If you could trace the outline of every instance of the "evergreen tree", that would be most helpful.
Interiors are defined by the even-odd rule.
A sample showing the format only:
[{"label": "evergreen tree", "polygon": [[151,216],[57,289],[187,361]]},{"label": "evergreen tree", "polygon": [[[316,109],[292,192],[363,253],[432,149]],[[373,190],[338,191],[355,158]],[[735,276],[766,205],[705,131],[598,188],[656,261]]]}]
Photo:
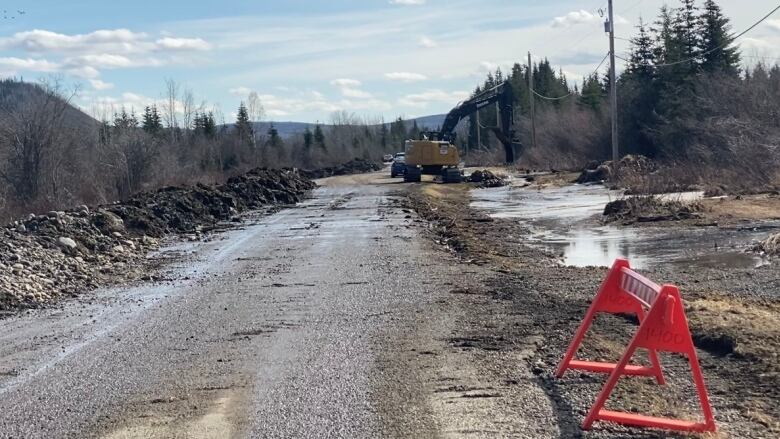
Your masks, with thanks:
[{"label": "evergreen tree", "polygon": [[213,112],[208,113],[203,115],[203,127],[204,135],[208,138],[215,138],[217,133],[217,127],[215,119]]},{"label": "evergreen tree", "polygon": [[237,118],[235,125],[238,135],[241,139],[245,141],[249,141],[254,139],[254,132],[251,121],[249,119],[248,111],[246,107],[242,101],[238,109]]},{"label": "evergreen tree", "polygon": [[276,148],[282,146],[283,143],[281,138],[279,135],[278,131],[275,127],[273,123],[271,123],[267,133],[269,137],[267,143],[270,146]]},{"label": "evergreen tree", "polygon": [[673,22],[673,32],[675,43],[679,49],[680,60],[692,60],[680,64],[680,69],[686,69],[685,72],[689,75],[697,74],[700,58],[701,37],[699,34],[700,24],[700,17],[694,0],[681,0],[681,6],[677,9]]},{"label": "evergreen tree", "polygon": [[421,132],[419,128],[416,120],[413,120],[413,124],[407,136],[408,139],[419,139]]},{"label": "evergreen tree", "polygon": [[626,68],[626,72],[631,78],[640,82],[644,85],[649,86],[654,77],[655,52],[653,46],[653,41],[644,22],[640,19],[640,23],[638,27],[638,35],[630,40],[631,50],[629,62]]},{"label": "evergreen tree", "polygon": [[735,76],[739,74],[740,56],[738,49],[730,46],[734,40],[730,33],[731,29],[728,18],[723,15],[720,7],[712,0],[706,0],[700,20],[701,28],[698,32],[701,36],[700,51],[702,55],[701,66],[704,71],[710,73],[724,73]]},{"label": "evergreen tree", "polygon": [[583,81],[582,90],[579,99],[580,104],[594,110],[599,110],[603,103],[606,95],[606,91],[602,86],[598,73],[594,73],[593,75],[586,77]]},{"label": "evergreen tree", "polygon": [[307,126],[305,131],[303,135],[304,145],[304,147],[306,151],[310,151],[312,146],[314,142],[314,135],[308,126]]},{"label": "evergreen tree", "polygon": [[126,132],[138,126],[138,121],[134,113],[132,111],[129,115],[123,107],[120,113],[115,114],[113,124],[114,130],[119,133]]},{"label": "evergreen tree", "polygon": [[152,135],[157,135],[161,133],[163,129],[162,120],[156,105],[152,105],[145,108],[142,121],[142,127],[145,132]]},{"label": "evergreen tree", "polygon": [[324,150],[326,150],[326,139],[322,129],[319,123],[318,122],[315,126],[314,135],[314,143],[319,147]]}]

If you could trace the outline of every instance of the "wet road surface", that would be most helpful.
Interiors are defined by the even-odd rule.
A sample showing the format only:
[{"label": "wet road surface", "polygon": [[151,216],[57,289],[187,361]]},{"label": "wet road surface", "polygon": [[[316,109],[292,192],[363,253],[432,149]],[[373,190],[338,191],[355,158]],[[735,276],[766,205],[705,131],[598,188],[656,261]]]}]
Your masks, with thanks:
[{"label": "wet road surface", "polygon": [[[463,373],[479,375],[474,363],[459,357],[445,346],[456,320],[465,312],[450,307],[449,289],[468,284],[469,275],[420,237],[411,215],[391,203],[393,185],[346,185],[318,188],[312,200],[215,237],[211,242],[184,244],[172,249],[185,256],[170,269],[173,280],[97,292],[54,309],[38,310],[0,320],[0,437],[29,438],[105,437],[110,438],[175,437],[350,437],[458,435],[459,428],[474,436],[498,419],[483,416],[493,400],[458,399],[436,388],[438,379],[457,383]],[[512,428],[514,421],[504,420],[502,428]]]}]

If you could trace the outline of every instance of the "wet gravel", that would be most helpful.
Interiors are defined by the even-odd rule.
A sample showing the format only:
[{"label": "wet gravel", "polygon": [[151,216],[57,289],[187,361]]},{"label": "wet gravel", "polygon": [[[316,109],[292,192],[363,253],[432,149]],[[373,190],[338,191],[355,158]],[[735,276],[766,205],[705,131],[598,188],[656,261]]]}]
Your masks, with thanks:
[{"label": "wet gravel", "polygon": [[[542,340],[521,364],[553,404],[556,424],[562,437],[675,437],[671,433],[633,429],[602,423],[589,432],[582,431],[579,426],[605,380],[603,376],[570,372],[561,380],[553,378],[554,371],[606,272],[606,268],[560,266],[556,255],[523,243],[528,230],[509,219],[489,218],[483,212],[470,208],[469,187],[427,189],[420,187],[409,196],[409,205],[432,223],[428,236],[459,257],[463,263],[490,269],[495,274],[482,285],[493,298],[493,306],[487,306],[463,336],[475,341],[472,346],[488,353],[496,350],[517,351],[519,346],[526,352],[528,340]],[[720,325],[718,312],[699,306],[709,300],[721,300],[725,303],[743,303],[756,313],[777,312],[777,299],[780,295],[780,280],[772,265],[754,269],[686,268],[667,266],[642,272],[652,279],[680,286],[685,300],[694,305],[687,308],[694,338],[700,350],[700,359],[721,433],[735,437],[766,437],[779,428],[776,422],[780,386],[777,367],[773,363],[780,350],[775,328],[753,329],[748,321],[743,332],[738,325]],[[687,364],[680,356],[664,355],[662,359],[669,385],[659,388],[650,379],[622,379],[607,407],[659,416],[698,417],[698,410],[689,381]],[[606,316],[598,319],[594,333],[585,340],[580,357],[616,361],[636,327],[634,321]],[[730,343],[752,347],[764,345],[769,356],[757,357],[734,352]],[[485,324],[494,315],[505,316],[500,324]]]}]

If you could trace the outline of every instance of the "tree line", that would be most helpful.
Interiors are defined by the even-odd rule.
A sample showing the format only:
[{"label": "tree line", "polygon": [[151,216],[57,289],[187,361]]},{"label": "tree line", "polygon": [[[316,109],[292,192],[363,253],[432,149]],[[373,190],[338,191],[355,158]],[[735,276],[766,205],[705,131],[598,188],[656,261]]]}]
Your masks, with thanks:
[{"label": "tree line", "polygon": [[137,113],[132,109],[121,108],[93,119],[70,104],[75,92],[66,92],[58,82],[27,83],[9,79],[0,82],[0,218],[4,221],[23,214],[82,204],[99,204],[127,198],[134,193],[170,185],[218,182],[256,167],[296,167],[310,169],[340,164],[357,157],[378,161],[385,154],[402,150],[405,138],[419,136],[418,124],[399,118],[387,124],[381,119],[361,118],[347,112],[334,112],[328,124],[316,123],[297,134],[283,137],[273,124],[262,131],[256,128],[264,113],[256,94],[252,94],[240,104],[235,121],[227,122],[218,110],[203,103],[195,104],[194,94],[173,81],[167,81],[162,99]]},{"label": "tree line", "polygon": [[[778,161],[775,145],[780,134],[780,67],[760,62],[749,68],[743,65],[741,53],[734,45],[733,28],[716,1],[681,0],[677,8],[662,7],[656,20],[649,24],[641,20],[631,41],[625,67],[618,77],[618,120],[622,153],[640,154],[672,164],[697,164],[698,178],[724,174],[734,176],[748,174],[766,183],[775,178]],[[506,78],[501,71],[489,74],[484,84],[475,90],[475,94],[504,80],[510,81],[515,92],[516,124],[523,147],[523,165],[574,169],[593,159],[607,159],[610,155],[609,110],[607,97],[610,85],[607,77],[596,72],[588,76],[579,84],[570,84],[563,72],[556,72],[545,59],[533,65],[534,90],[541,95],[554,98],[571,94],[570,98],[559,100],[536,99],[537,148],[533,148],[530,136],[528,67],[516,63]],[[479,116],[483,126],[495,123],[495,111],[484,109]],[[473,117],[467,144],[472,148],[476,146]]]}]

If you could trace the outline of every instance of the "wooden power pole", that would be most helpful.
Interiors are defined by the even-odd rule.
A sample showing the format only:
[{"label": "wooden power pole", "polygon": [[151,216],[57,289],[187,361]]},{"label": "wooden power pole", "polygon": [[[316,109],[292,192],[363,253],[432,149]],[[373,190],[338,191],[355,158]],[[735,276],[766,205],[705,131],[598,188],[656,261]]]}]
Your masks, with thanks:
[{"label": "wooden power pole", "polygon": [[535,116],[535,100],[533,84],[533,69],[530,50],[528,53],[528,78],[529,100],[529,104],[531,124],[531,129],[532,143],[534,150],[537,145],[536,137]]},{"label": "wooden power pole", "polygon": [[610,108],[611,118],[612,140],[612,150],[613,162],[616,167],[619,160],[618,130],[617,117],[617,91],[616,76],[615,49],[613,0],[608,0],[608,26],[610,45]]}]

